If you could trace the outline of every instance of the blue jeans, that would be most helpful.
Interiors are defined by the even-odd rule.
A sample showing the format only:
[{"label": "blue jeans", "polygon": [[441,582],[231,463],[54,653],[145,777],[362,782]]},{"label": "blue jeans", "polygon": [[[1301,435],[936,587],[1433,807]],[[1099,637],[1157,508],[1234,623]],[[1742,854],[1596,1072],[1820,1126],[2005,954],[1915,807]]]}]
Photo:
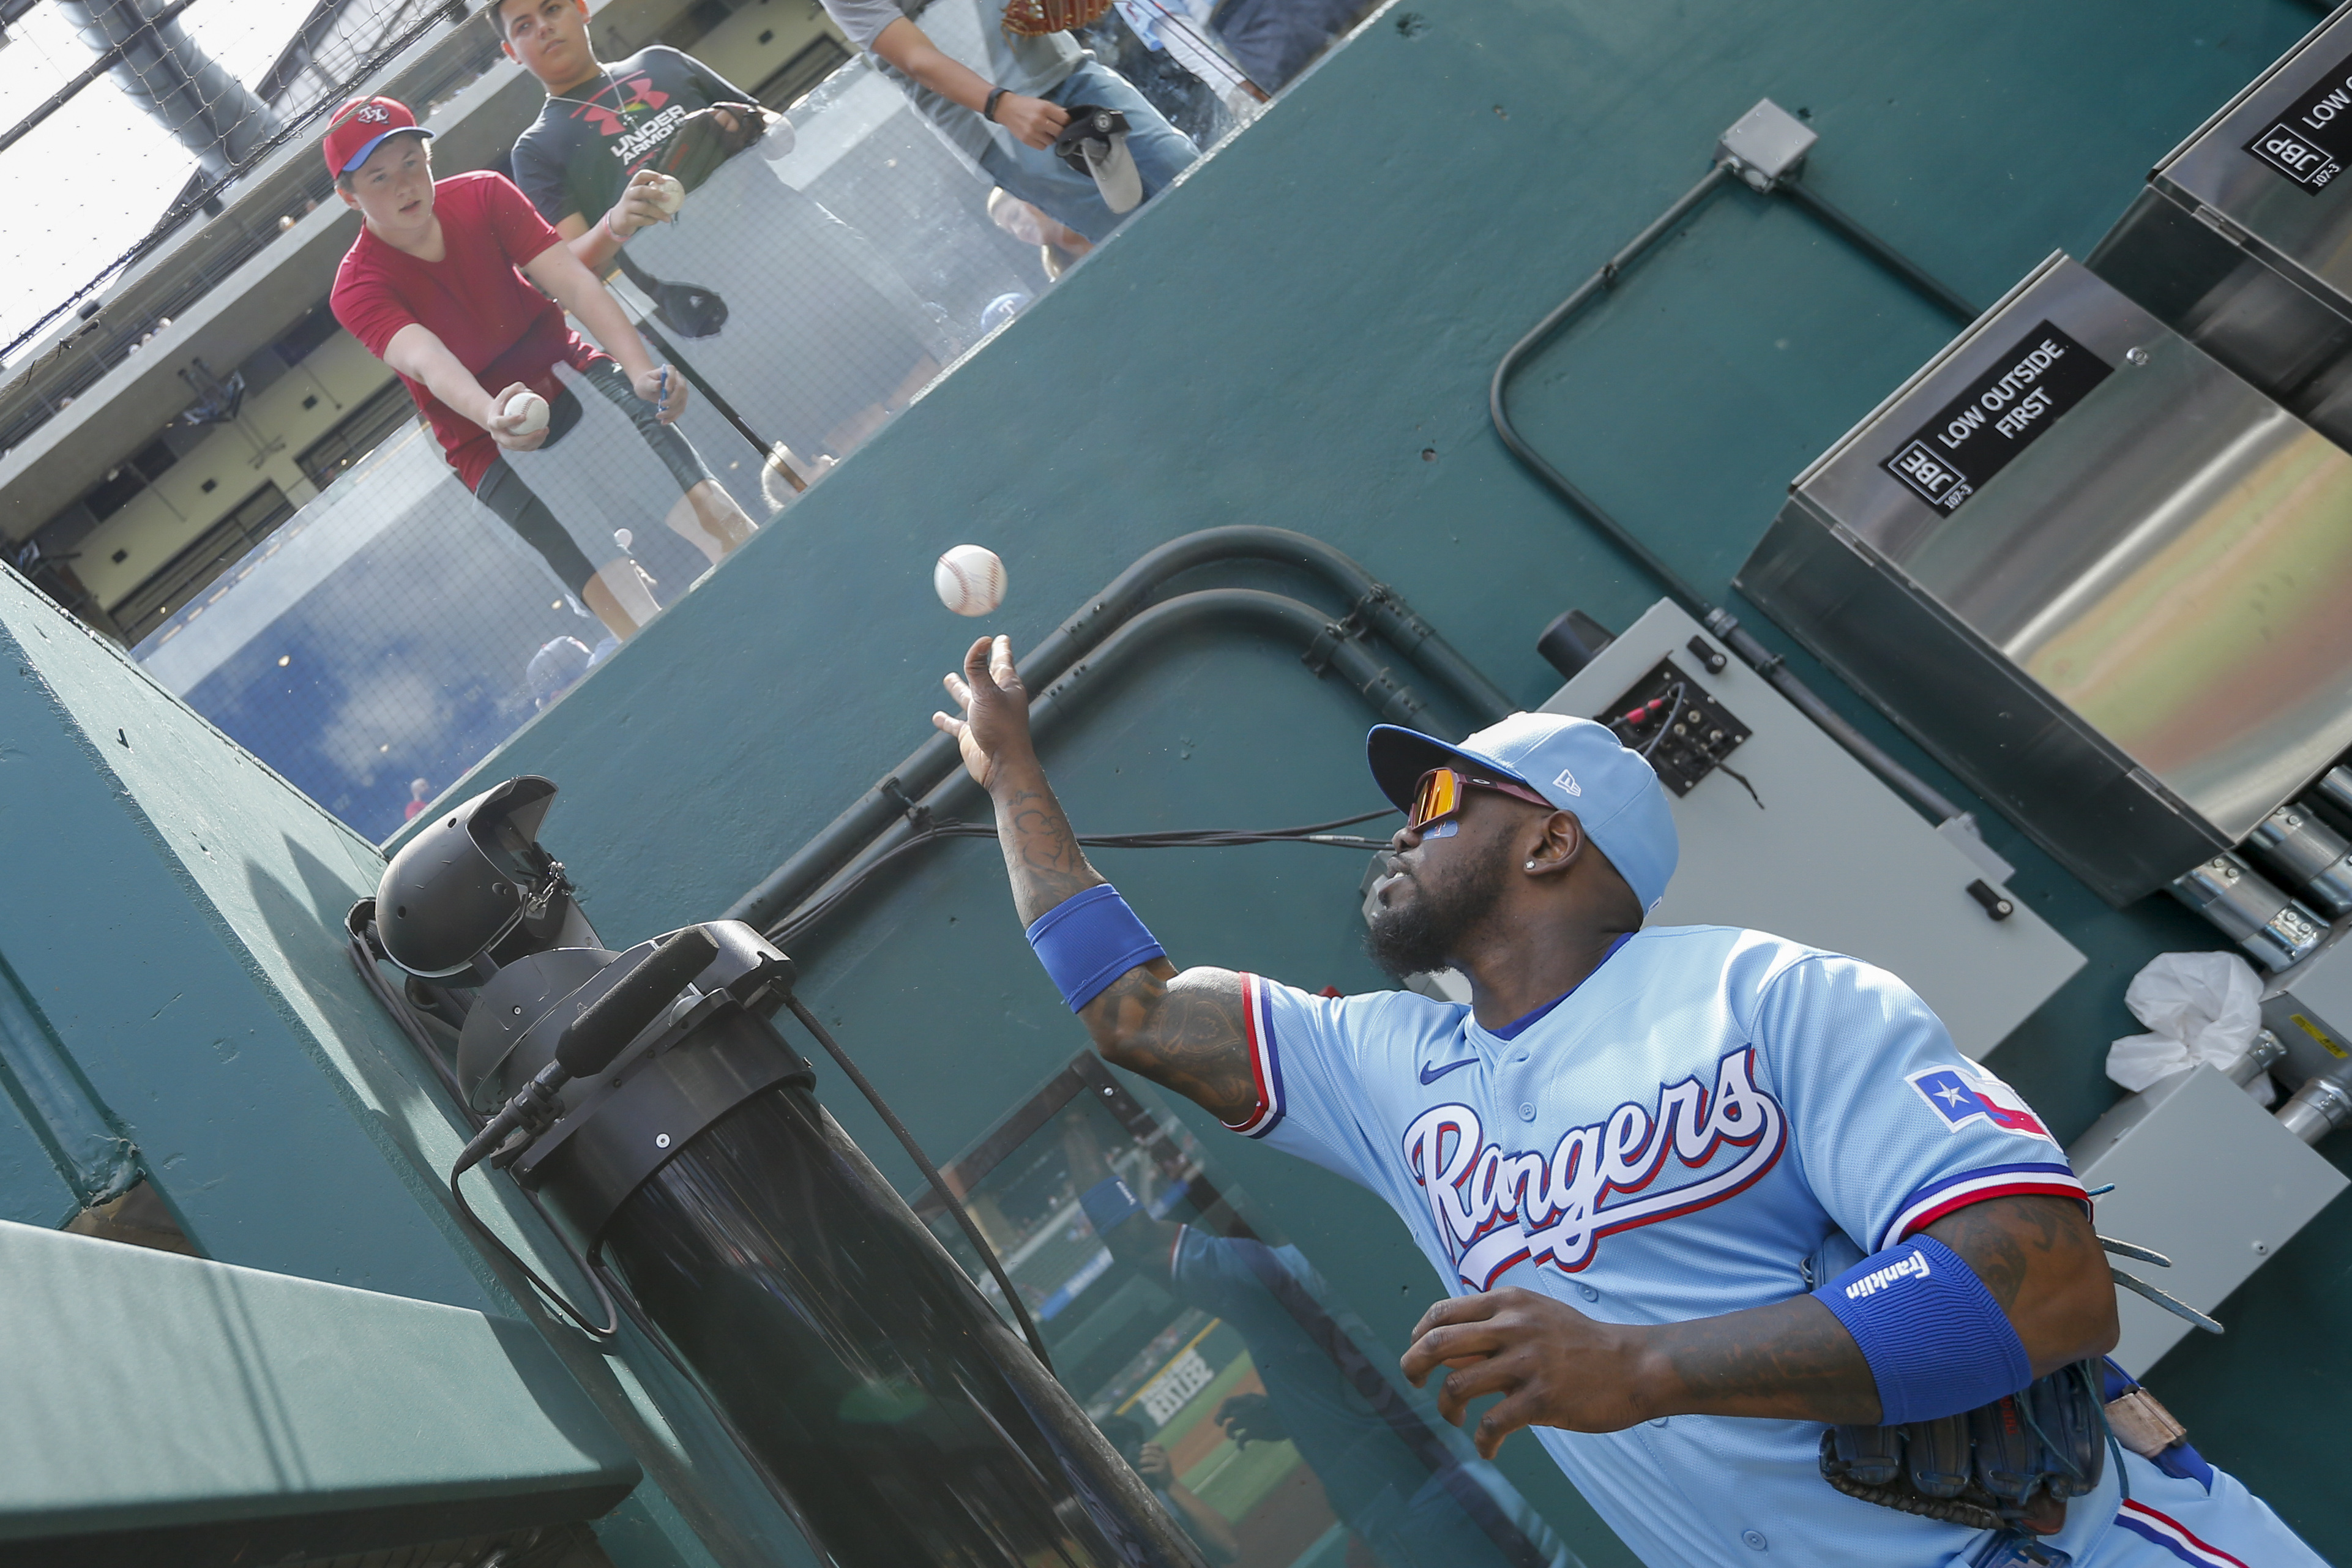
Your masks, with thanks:
[{"label": "blue jeans", "polygon": [[[1094,104],[1123,113],[1130,125],[1126,145],[1136,164],[1147,202],[1201,156],[1196,143],[1171,125],[1123,76],[1090,58],[1046,96],[1059,105]],[[1090,240],[1100,241],[1122,220],[1104,204],[1091,177],[1071,168],[1052,153],[1000,138],[993,140],[980,162],[996,184]]]}]

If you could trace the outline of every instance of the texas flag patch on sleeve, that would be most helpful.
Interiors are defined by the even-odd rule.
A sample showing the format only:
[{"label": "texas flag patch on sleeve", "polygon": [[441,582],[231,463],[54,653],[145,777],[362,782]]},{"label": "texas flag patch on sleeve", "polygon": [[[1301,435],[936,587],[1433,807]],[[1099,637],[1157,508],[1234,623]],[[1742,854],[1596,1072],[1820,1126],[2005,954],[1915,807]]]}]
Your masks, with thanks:
[{"label": "texas flag patch on sleeve", "polygon": [[1979,1117],[2005,1131],[2047,1139],[2051,1137],[2045,1126],[2009,1085],[1982,1068],[1943,1067],[1909,1074],[1906,1080],[1946,1121],[1948,1131],[1955,1131]]}]

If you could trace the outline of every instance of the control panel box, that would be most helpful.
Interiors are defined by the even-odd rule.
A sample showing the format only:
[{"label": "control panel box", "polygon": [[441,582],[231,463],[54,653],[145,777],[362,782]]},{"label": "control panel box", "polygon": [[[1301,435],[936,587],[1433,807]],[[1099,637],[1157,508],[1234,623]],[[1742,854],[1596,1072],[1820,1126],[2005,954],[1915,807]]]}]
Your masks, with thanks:
[{"label": "control panel box", "polygon": [[2340,10],[2246,87],[2155,167],[2143,192],[2088,259],[2091,268],[2239,374],[2339,443],[2352,445],[2352,181],[2342,176],[2352,153],[2352,15]]},{"label": "control panel box", "polygon": [[1657,603],[1545,703],[1542,710],[1589,718],[1627,712],[1636,694],[1648,705],[1665,669],[1728,724],[1707,724],[1701,743],[1717,729],[1744,736],[1735,750],[1715,742],[1719,763],[1668,798],[1681,844],[1680,864],[1650,924],[1717,924],[1754,928],[1871,962],[1902,977],[1939,1014],[1963,1052],[1980,1059],[2083,966],[2084,956],[2021,900],[2001,897],[2010,913],[1998,919],[1969,888],[2007,878],[1997,858],[1969,836],[1940,834],[1748,668],[1734,658],[1707,674],[1693,642],[1721,657],[1718,645],[1675,605]]},{"label": "control panel box", "polygon": [[[2203,1066],[2163,1079],[2118,1103],[2072,1144],[2068,1155],[2086,1187],[2115,1186],[2094,1202],[2098,1233],[2153,1249],[2171,1259],[2169,1268],[2116,1257],[2114,1265],[2210,1316],[2229,1295],[2347,1186],[2348,1179],[2221,1072]],[[2113,1355],[2131,1374],[2141,1376],[2192,1328],[2183,1320],[2129,1291],[2118,1290],[2123,1335]]]}]

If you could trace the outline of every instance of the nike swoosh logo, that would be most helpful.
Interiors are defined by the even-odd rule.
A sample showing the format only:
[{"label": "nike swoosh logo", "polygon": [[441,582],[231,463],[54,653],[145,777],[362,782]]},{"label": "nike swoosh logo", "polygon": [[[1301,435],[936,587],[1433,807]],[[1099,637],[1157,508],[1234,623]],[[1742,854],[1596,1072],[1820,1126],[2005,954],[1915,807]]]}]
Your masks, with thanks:
[{"label": "nike swoosh logo", "polygon": [[1447,1074],[1459,1068],[1473,1065],[1479,1059],[1473,1057],[1434,1068],[1424,1066],[1420,1070],[1420,1082],[1425,1086],[1433,1084]]}]

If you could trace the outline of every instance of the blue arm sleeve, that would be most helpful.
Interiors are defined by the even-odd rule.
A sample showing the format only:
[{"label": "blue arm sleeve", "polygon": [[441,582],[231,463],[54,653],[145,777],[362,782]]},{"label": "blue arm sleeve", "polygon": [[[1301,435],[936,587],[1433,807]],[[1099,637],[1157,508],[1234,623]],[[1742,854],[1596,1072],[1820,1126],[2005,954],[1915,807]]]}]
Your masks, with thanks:
[{"label": "blue arm sleeve", "polygon": [[1881,1425],[1932,1419],[1976,1408],[2024,1388],[2032,1379],[2030,1359],[2006,1314],[1967,1262],[1935,1238],[1924,1235],[1871,1257],[1814,1292],[1854,1338],[1870,1367],[1882,1401]]},{"label": "blue arm sleeve", "polygon": [[1121,974],[1155,958],[1164,957],[1164,951],[1110,884],[1103,883],[1074,895],[1043,915],[1027,928],[1028,941],[1073,1013],[1080,1011]]}]

